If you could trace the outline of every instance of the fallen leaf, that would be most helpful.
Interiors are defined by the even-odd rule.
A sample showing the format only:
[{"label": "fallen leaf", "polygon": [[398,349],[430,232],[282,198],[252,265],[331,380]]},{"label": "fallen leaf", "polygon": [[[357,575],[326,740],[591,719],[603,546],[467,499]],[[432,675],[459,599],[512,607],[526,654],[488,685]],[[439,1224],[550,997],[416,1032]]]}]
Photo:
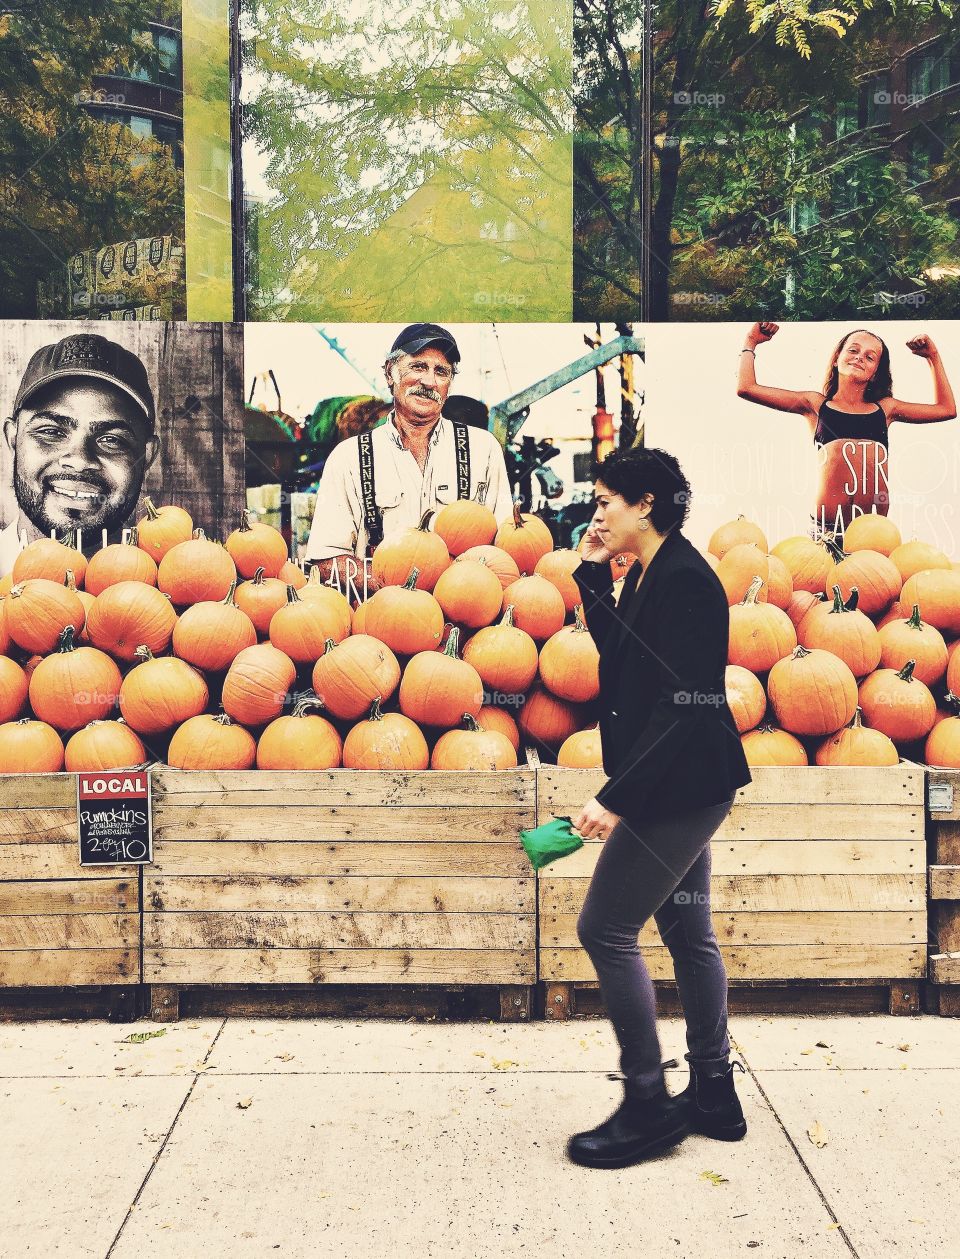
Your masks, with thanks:
[{"label": "fallen leaf", "polygon": [[840,1222],[835,1222],[827,1226],[827,1231],[835,1230],[840,1228]]},{"label": "fallen leaf", "polygon": [[911,1047],[910,1044],[901,1044],[897,1046],[898,1050],[905,1053],[909,1051]]},{"label": "fallen leaf", "polygon": [[507,1070],[520,1064],[508,1059],[502,1060],[492,1060],[492,1066],[497,1070]]},{"label": "fallen leaf", "polygon": [[813,1050],[811,1049],[806,1049],[799,1052],[803,1056],[808,1056],[812,1054]]},{"label": "fallen leaf", "polygon": [[140,1044],[155,1038],[165,1036],[167,1028],[152,1031],[132,1033],[117,1043],[124,1044]]},{"label": "fallen leaf", "polygon": [[252,1104],[252,1097],[248,1097],[238,1101],[236,1105],[240,1109],[248,1109]]},{"label": "fallen leaf", "polygon": [[295,1056],[291,1054],[287,1053],[283,1053],[275,1056],[277,1060],[287,1062],[293,1060]]},{"label": "fallen leaf", "polygon": [[481,1057],[482,1058],[487,1056],[484,1051],[474,1051],[473,1056]]},{"label": "fallen leaf", "polygon": [[826,1049],[832,1047],[828,1043],[821,1041],[816,1041],[816,1047]]},{"label": "fallen leaf", "polygon": [[808,1139],[818,1148],[822,1148],[826,1146],[828,1142],[827,1132],[819,1120],[815,1120],[807,1131]]},{"label": "fallen leaf", "polygon": [[727,1178],[713,1171],[704,1171],[700,1173],[700,1178],[709,1182],[714,1185],[720,1185],[728,1182]]}]

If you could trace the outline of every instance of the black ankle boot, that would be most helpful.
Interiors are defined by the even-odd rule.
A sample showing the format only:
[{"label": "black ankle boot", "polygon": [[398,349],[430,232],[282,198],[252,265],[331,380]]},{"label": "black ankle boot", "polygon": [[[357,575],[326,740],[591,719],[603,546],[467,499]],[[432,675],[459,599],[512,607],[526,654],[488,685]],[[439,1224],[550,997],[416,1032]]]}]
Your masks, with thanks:
[{"label": "black ankle boot", "polygon": [[681,1142],[689,1132],[689,1122],[684,1107],[668,1095],[662,1079],[656,1093],[649,1097],[640,1097],[631,1081],[617,1075],[609,1075],[610,1079],[624,1079],[624,1098],[618,1110],[607,1120],[595,1129],[574,1135],[568,1142],[567,1153],[571,1161],[582,1166],[601,1168],[623,1168],[640,1162],[666,1151]]},{"label": "black ankle boot", "polygon": [[700,1072],[691,1064],[689,1086],[674,1099],[684,1107],[692,1131],[718,1140],[735,1141],[745,1137],[747,1128],[741,1105],[734,1088],[734,1068],[745,1071],[741,1062],[735,1060],[721,1073]]}]

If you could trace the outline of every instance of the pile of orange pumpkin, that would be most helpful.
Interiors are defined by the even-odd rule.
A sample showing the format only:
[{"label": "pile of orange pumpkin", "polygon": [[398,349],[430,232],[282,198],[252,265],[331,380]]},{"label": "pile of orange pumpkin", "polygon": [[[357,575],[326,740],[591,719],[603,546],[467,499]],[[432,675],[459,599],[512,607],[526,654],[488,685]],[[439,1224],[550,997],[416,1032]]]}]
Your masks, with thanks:
[{"label": "pile of orange pumpkin", "polygon": [[960,767],[960,565],[934,546],[919,540],[903,541],[894,522],[873,513],[856,518],[844,532],[842,546],[831,536],[787,538],[770,548],[761,529],[743,516],[716,529],[705,553],[723,585],[730,604],[730,640],[725,690],[751,765],[895,765],[902,758],[937,766]]},{"label": "pile of orange pumpkin", "polygon": [[599,738],[591,705],[598,695],[598,654],[577,606],[579,595],[571,574],[581,561],[575,551],[554,549],[549,529],[536,516],[519,513],[500,523],[486,506],[458,501],[378,546],[372,561],[375,593],[356,606],[314,566],[308,576],[290,560],[280,532],[246,516],[224,544],[207,539],[181,507],[148,504],[146,516],[122,540],[87,559],[67,541],[44,539],[28,545],[0,586],[0,773],[95,771],[161,761],[182,769],[490,769],[516,766],[522,740],[567,764],[599,765]]}]

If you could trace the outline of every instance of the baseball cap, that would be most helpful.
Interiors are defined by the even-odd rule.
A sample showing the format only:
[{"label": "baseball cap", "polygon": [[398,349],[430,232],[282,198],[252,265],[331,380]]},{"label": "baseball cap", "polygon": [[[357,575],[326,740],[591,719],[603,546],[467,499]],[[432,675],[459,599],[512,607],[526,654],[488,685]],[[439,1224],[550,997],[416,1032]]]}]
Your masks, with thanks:
[{"label": "baseball cap", "polygon": [[13,410],[14,416],[38,390],[52,382],[63,379],[90,378],[108,382],[130,396],[141,408],[151,428],[155,425],[154,399],[145,367],[141,360],[128,349],[97,334],[79,333],[70,335],[53,344],[42,347],[31,357],[17,392]]},{"label": "baseball cap", "polygon": [[407,327],[398,335],[391,348],[391,353],[399,350],[409,354],[416,354],[431,345],[441,349],[451,363],[460,362],[460,354],[456,341],[450,332],[438,325],[427,323],[416,323]]}]

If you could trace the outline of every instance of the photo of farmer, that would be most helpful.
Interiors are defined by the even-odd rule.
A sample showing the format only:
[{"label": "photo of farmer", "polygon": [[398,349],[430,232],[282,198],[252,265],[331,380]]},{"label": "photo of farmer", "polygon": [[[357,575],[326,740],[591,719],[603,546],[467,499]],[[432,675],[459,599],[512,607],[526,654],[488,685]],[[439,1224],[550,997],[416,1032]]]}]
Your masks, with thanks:
[{"label": "photo of farmer", "polygon": [[955,419],[958,411],[939,351],[928,333],[918,333],[905,342],[908,350],[931,366],[934,403],[902,401],[894,397],[889,348],[881,338],[862,328],[845,334],[834,348],[821,391],[799,391],[758,383],[756,368],[758,349],[775,337],[780,327],[774,323],[755,323],[748,332],[740,356],[737,396],[779,411],[803,415],[810,427],[821,463],[814,515],[819,529],[841,532],[857,514],[873,511],[886,516],[890,508],[888,430],[895,421],[917,424]]}]

